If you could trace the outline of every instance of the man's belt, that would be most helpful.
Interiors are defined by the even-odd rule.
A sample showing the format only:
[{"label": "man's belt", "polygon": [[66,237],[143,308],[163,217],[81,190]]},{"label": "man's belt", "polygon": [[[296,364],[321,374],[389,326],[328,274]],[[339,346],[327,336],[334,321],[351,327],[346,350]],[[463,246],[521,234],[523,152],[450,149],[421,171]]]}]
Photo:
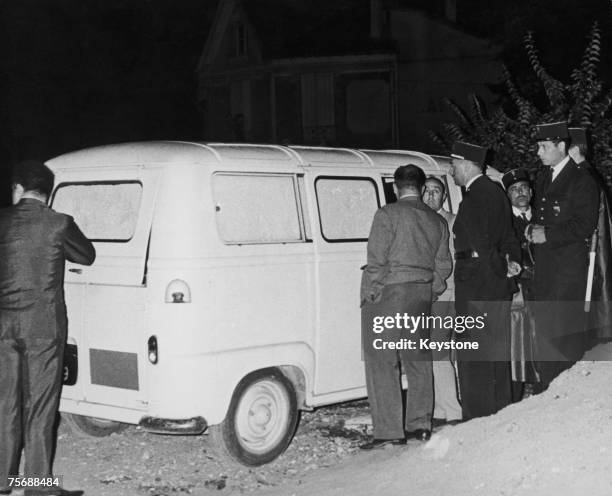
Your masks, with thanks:
[{"label": "man's belt", "polygon": [[459,260],[475,258],[479,258],[479,255],[477,251],[471,250],[463,250],[465,251],[461,251],[455,252],[454,256],[455,260]]}]

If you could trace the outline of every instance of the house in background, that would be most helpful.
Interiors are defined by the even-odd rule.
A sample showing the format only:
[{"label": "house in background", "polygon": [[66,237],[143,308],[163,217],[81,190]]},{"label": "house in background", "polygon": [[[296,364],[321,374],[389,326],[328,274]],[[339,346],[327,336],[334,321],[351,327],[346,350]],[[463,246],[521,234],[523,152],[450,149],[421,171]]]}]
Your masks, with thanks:
[{"label": "house in background", "polygon": [[220,0],[215,18],[198,65],[198,99],[204,115],[204,140],[342,146],[365,148],[408,148],[426,151],[432,148],[427,133],[451,118],[442,102],[443,97],[464,101],[469,93],[478,93],[485,101],[493,99],[486,85],[498,82],[502,67],[497,60],[498,50],[487,42],[464,32],[452,22],[456,11],[454,0],[444,0],[445,19],[396,0]]}]

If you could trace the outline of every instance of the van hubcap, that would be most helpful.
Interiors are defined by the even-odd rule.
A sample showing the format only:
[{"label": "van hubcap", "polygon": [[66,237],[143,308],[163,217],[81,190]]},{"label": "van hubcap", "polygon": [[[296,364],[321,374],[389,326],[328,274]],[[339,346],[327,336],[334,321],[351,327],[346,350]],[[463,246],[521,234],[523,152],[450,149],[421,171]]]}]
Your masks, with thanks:
[{"label": "van hubcap", "polygon": [[264,452],[275,446],[284,435],[289,421],[289,400],[288,395],[284,388],[275,381],[271,380],[264,380],[256,383],[247,389],[243,395],[236,413],[236,429],[239,442],[248,450],[254,452]]}]

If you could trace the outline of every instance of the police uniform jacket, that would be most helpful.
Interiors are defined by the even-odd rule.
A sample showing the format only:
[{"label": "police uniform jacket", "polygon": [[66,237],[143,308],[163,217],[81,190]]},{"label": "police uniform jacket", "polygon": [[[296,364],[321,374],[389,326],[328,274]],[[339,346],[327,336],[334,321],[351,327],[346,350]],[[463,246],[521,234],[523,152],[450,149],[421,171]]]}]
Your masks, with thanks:
[{"label": "police uniform jacket", "polygon": [[454,243],[456,254],[455,277],[455,289],[457,303],[473,300],[508,300],[516,289],[516,284],[511,278],[507,278],[507,269],[506,254],[514,261],[520,261],[520,248],[513,229],[511,208],[507,198],[500,185],[495,183],[487,177],[483,175],[475,180],[464,194],[453,228],[455,239]]},{"label": "police uniform jacket", "polygon": [[536,183],[536,196],[533,223],[545,226],[546,243],[535,244],[535,288],[536,298],[541,301],[581,301],[585,295],[588,261],[589,241],[597,224],[599,205],[599,193],[596,183],[590,173],[576,165],[571,158],[552,183],[547,177],[547,172],[540,174]]},{"label": "police uniform jacket", "polygon": [[65,339],[67,328],[66,310],[64,300],[63,283],[65,260],[89,266],[95,260],[95,248],[76,225],[72,217],[54,211],[37,199],[24,198],[17,205],[0,210],[0,339]]},{"label": "police uniform jacket", "polygon": [[521,261],[522,271],[518,277],[518,280],[521,284],[523,292],[523,297],[526,299],[533,299],[533,289],[532,289],[534,269],[533,258],[533,246],[531,246],[525,235],[525,231],[530,222],[530,221],[521,216],[513,215],[512,222],[517,240],[519,241],[521,248]]}]

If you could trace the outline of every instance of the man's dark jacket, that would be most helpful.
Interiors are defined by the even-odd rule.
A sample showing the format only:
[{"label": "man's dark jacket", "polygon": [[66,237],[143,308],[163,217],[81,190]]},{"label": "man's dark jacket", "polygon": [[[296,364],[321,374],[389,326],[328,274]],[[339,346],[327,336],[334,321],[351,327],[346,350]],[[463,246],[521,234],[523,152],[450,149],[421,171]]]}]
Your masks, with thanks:
[{"label": "man's dark jacket", "polygon": [[464,332],[456,335],[458,339],[478,341],[479,347],[477,353],[458,351],[458,366],[463,415],[464,419],[491,415],[511,402],[510,347],[510,301],[512,293],[517,289],[513,279],[507,277],[507,256],[514,261],[520,261],[520,247],[514,234],[510,204],[501,186],[483,175],[474,180],[465,193],[454,224],[456,261],[455,276],[456,310],[458,316],[486,317],[485,327],[479,330]]},{"label": "man's dark jacket", "polygon": [[521,247],[521,261],[522,271],[517,278],[517,282],[520,282],[523,294],[523,298],[527,300],[533,299],[533,287],[532,289],[534,271],[533,254],[533,246],[531,246],[525,235],[525,231],[530,222],[528,219],[521,216],[513,215],[512,220],[515,235]]},{"label": "man's dark jacket", "polygon": [[18,474],[22,447],[25,447],[24,476],[29,477],[51,477],[54,440],[54,426],[60,396],[63,354],[67,331],[67,319],[63,288],[65,260],[88,265],[94,261],[95,255],[94,247],[78,228],[70,216],[55,212],[36,199],[25,198],[14,206],[0,210],[0,377],[2,384],[0,391],[0,489],[6,492],[5,482],[10,474]]},{"label": "man's dark jacket", "polygon": [[536,184],[536,193],[533,223],[545,226],[546,243],[535,245],[535,296],[540,301],[571,301],[578,302],[584,299],[586,287],[589,248],[588,241],[597,225],[599,205],[599,192],[596,184],[590,173],[578,168],[571,158],[551,184],[547,185],[546,174],[540,174]]},{"label": "man's dark jacket", "polygon": [[[511,207],[501,186],[483,175],[475,180],[466,192],[460,205],[453,229],[455,236],[455,251],[458,257],[455,270],[456,301],[460,304],[465,301],[482,300],[509,300],[516,289],[516,285],[512,279],[506,277],[507,272],[506,253],[512,261],[521,261],[520,246],[514,234]],[[466,256],[471,252],[475,252],[478,256]]]},{"label": "man's dark jacket", "polygon": [[26,198],[21,200],[17,205],[0,210],[0,339],[66,339],[67,323],[63,287],[65,260],[89,266],[95,260],[95,249],[73,221],[72,217],[54,211],[38,200]]},{"label": "man's dark jacket", "polygon": [[532,223],[545,226],[546,242],[535,245],[535,272],[534,283],[536,303],[535,314],[538,343],[537,348],[537,358],[542,388],[546,388],[556,376],[579,360],[589,345],[586,331],[588,315],[583,312],[589,260],[589,241],[597,225],[600,199],[598,187],[591,174],[583,168],[579,168],[573,160],[569,160],[551,183],[547,172],[540,174],[536,182],[535,209]]}]

